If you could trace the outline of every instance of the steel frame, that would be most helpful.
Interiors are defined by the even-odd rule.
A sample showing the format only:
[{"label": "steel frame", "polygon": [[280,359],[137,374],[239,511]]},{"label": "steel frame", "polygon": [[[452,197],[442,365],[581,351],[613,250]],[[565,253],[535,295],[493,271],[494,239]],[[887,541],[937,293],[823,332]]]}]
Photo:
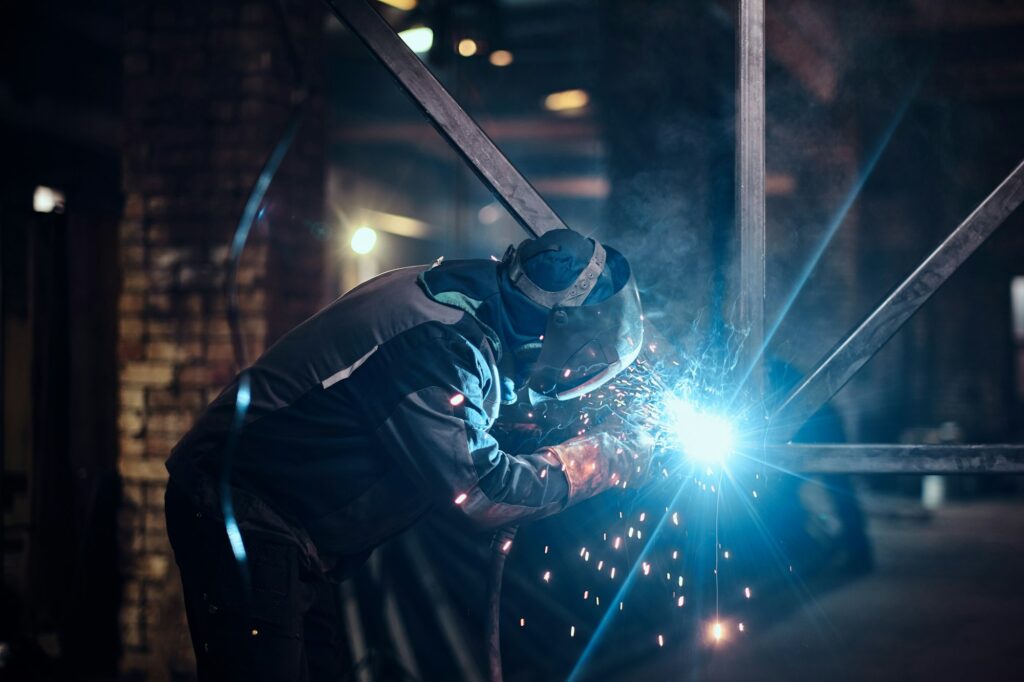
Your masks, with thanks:
[{"label": "steel frame", "polygon": [[[787,442],[807,419],[825,404],[877,353],[931,296],[1024,200],[1024,165],[1023,161],[913,272],[820,361],[806,379],[791,392],[769,419],[766,435],[771,443],[763,451],[764,464],[786,470],[813,473],[886,473],[947,474],[1024,473],[1024,445],[798,445]],[[348,25],[416,103],[431,122],[525,230],[535,236],[567,226],[366,0],[323,0],[337,18]],[[740,231],[740,324],[749,331],[740,367],[748,370],[750,386],[757,395],[763,395],[761,359],[764,348],[765,259],[765,81],[764,0],[738,0],[737,54],[739,77],[737,87],[737,214]]]}]

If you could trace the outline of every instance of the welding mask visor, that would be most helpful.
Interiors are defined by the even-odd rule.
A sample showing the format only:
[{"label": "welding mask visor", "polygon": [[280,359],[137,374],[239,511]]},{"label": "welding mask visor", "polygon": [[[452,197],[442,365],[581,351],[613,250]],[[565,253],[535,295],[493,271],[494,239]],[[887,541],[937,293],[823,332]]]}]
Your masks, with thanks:
[{"label": "welding mask visor", "polygon": [[[509,275],[514,285],[535,302],[549,309],[542,345],[529,377],[528,385],[531,390],[561,400],[576,398],[597,389],[609,381],[635,361],[641,350],[643,341],[643,317],[638,289],[634,276],[624,258],[612,249],[607,249],[595,241],[594,252],[587,266],[571,286],[559,292],[541,290],[526,274],[513,248],[506,255]],[[605,299],[592,303],[585,302],[604,269],[608,255],[621,262],[624,276],[619,275],[618,288]]]}]

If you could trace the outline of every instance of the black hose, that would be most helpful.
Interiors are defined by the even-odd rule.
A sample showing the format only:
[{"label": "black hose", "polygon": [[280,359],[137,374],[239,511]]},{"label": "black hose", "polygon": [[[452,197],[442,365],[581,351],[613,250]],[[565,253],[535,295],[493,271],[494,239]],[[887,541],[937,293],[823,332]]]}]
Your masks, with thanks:
[{"label": "black hose", "polygon": [[485,635],[488,664],[491,682],[502,682],[503,677],[500,642],[500,609],[503,574],[505,562],[517,531],[517,527],[512,526],[497,531],[492,540],[492,549],[487,581],[488,597],[488,607],[485,625]]}]

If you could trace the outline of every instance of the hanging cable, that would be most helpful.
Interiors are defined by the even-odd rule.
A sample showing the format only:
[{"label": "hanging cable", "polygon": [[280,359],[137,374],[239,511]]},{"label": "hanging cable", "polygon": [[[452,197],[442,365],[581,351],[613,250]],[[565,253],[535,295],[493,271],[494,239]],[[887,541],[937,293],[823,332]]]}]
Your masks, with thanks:
[{"label": "hanging cable", "polygon": [[240,529],[234,511],[231,477],[233,457],[241,436],[251,400],[250,376],[248,370],[249,361],[240,323],[237,281],[238,268],[254,222],[262,217],[264,210],[261,206],[270,185],[290,147],[302,122],[311,94],[305,81],[301,63],[281,0],[274,0],[272,4],[277,17],[282,39],[296,83],[288,119],[283,132],[264,162],[250,191],[232,238],[226,266],[225,291],[227,317],[235,361],[239,374],[236,391],[235,410],[224,453],[219,487],[221,507],[226,533],[232,552],[238,565],[245,593],[248,599],[250,585],[246,551]]},{"label": "hanging cable", "polygon": [[517,531],[516,525],[497,530],[492,539],[490,564],[487,579],[487,592],[488,598],[487,615],[485,623],[485,637],[489,672],[491,682],[502,682],[503,676],[500,643],[500,611],[503,575],[505,562],[510,551]]}]

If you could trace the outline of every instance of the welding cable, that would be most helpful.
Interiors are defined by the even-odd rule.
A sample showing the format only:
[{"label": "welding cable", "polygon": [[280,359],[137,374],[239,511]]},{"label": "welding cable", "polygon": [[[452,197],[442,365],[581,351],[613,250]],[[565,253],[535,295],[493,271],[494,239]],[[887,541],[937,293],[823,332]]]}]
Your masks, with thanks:
[{"label": "welding cable", "polygon": [[227,318],[236,365],[240,373],[237,382],[235,411],[224,452],[219,488],[222,513],[227,537],[240,572],[246,598],[251,593],[246,551],[234,510],[230,476],[233,459],[245,422],[251,399],[250,377],[247,370],[249,362],[240,324],[237,283],[238,267],[254,222],[263,216],[264,210],[261,206],[270,185],[290,147],[302,122],[311,93],[305,81],[299,57],[281,0],[274,0],[272,4],[277,15],[281,36],[296,82],[289,117],[283,132],[266,159],[250,191],[232,238],[226,266],[225,291]]},{"label": "welding cable", "polygon": [[492,539],[490,563],[487,579],[488,600],[487,615],[485,623],[485,637],[490,678],[491,682],[502,682],[503,678],[500,642],[500,609],[504,566],[517,531],[516,525],[497,530]]},{"label": "welding cable", "polygon": [[282,134],[266,159],[250,191],[234,233],[226,266],[225,291],[227,316],[236,365],[240,371],[248,366],[248,358],[240,327],[240,318],[237,288],[237,271],[250,233],[255,220],[262,218],[265,210],[261,205],[271,183],[290,147],[303,120],[307,104],[313,94],[307,83],[301,61],[282,0],[273,0],[271,4],[276,15],[281,38],[295,82],[288,120]]}]

